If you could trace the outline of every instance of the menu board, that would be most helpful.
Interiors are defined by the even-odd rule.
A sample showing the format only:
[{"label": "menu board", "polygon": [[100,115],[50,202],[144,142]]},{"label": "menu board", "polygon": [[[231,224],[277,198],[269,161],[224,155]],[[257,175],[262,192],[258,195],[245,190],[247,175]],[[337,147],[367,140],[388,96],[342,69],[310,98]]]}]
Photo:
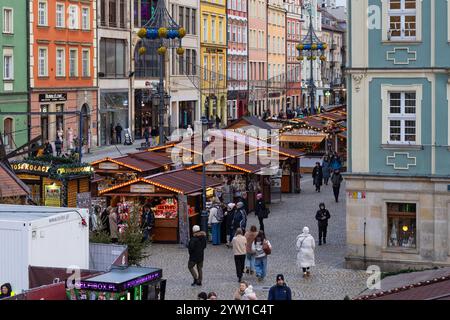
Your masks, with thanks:
[{"label": "menu board", "polygon": [[44,198],[45,200],[44,205],[47,206],[60,207],[61,205],[61,187],[56,185],[45,185],[44,194]]},{"label": "menu board", "polygon": [[160,204],[155,206],[155,218],[160,218],[173,219],[177,218],[178,212],[178,205],[176,199],[172,198],[167,198],[169,199],[164,199]]}]

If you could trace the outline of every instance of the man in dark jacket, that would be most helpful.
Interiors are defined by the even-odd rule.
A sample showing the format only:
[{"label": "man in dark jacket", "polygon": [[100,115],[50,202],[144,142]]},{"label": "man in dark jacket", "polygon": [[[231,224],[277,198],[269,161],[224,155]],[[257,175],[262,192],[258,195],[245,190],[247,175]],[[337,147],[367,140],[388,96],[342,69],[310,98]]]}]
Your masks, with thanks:
[{"label": "man in dark jacket", "polygon": [[[198,225],[194,225],[192,231],[193,229],[193,235],[190,240],[188,245],[189,255],[188,268],[194,280],[191,285],[193,286],[197,285],[202,286],[202,272],[204,256],[204,251],[206,247],[207,243],[206,232],[200,231],[200,227]],[[195,265],[197,268],[197,273],[195,270]]]},{"label": "man in dark jacket", "polygon": [[260,230],[263,231],[264,231],[264,224],[263,220],[268,217],[267,214],[267,209],[264,201],[263,196],[261,193],[257,193],[257,198],[255,206],[255,213],[258,218],[260,226]]},{"label": "man in dark jacket", "polygon": [[336,169],[336,171],[335,169],[331,178],[335,200],[336,202],[340,202],[338,201],[340,186],[343,180],[343,178],[341,174],[340,175],[340,170]]},{"label": "man in dark jacket", "polygon": [[292,297],[291,290],[286,284],[284,281],[284,277],[282,274],[278,274],[276,278],[276,285],[272,286],[269,291],[268,300],[275,301],[288,300],[292,300]]},{"label": "man in dark jacket", "polygon": [[115,126],[116,138],[116,142],[121,144],[122,142],[121,136],[123,129],[121,125],[119,124],[121,123],[117,123],[116,128]]},{"label": "man in dark jacket", "polygon": [[316,220],[318,221],[319,237],[319,245],[322,245],[322,238],[325,245],[326,243],[327,230],[328,224],[328,220],[330,219],[330,215],[329,211],[325,208],[325,204],[320,202],[319,209],[316,214]]},{"label": "man in dark jacket", "polygon": [[149,206],[144,206],[143,211],[143,213],[141,219],[141,226],[143,231],[143,235],[142,242],[148,240],[151,236],[155,221],[155,217],[153,212],[152,211]]},{"label": "man in dark jacket", "polygon": [[233,227],[234,216],[236,211],[235,208],[235,204],[230,202],[227,206],[227,210],[225,216],[226,224],[227,244],[226,244],[228,248],[231,248],[231,242],[234,236],[235,231]]},{"label": "man in dark jacket", "polygon": [[322,184],[323,177],[323,173],[322,168],[319,162],[316,162],[316,166],[314,168],[312,173],[313,183],[314,184],[316,188],[316,192],[320,192],[320,188]]},{"label": "man in dark jacket", "polygon": [[236,230],[240,227],[245,234],[245,232],[247,221],[247,212],[245,211],[244,204],[243,202],[238,202],[236,205],[236,210],[233,221],[233,229]]}]

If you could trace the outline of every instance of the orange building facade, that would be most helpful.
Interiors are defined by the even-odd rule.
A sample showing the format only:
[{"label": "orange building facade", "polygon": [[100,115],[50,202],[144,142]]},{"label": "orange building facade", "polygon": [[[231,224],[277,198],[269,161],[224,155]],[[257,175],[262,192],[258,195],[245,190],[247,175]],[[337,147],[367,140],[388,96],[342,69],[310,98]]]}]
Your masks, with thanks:
[{"label": "orange building facade", "polygon": [[[97,145],[97,80],[96,49],[96,0],[30,0],[30,67],[31,111],[40,113],[31,115],[31,139],[42,134],[42,141],[48,140],[53,144],[58,136],[63,140],[63,152],[75,147],[75,140],[79,136],[81,124],[81,128],[85,153],[89,147]],[[80,115],[75,112],[81,112],[86,115],[80,120]]]}]

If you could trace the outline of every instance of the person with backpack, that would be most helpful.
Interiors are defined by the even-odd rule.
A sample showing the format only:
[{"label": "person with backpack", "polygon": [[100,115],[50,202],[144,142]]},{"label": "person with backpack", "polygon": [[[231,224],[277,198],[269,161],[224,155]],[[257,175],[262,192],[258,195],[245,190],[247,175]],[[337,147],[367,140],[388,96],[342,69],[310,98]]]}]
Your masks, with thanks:
[{"label": "person with backpack", "polygon": [[221,243],[221,237],[220,233],[221,229],[221,223],[223,219],[223,211],[220,205],[215,204],[210,208],[209,212],[208,225],[211,227],[212,231],[212,244],[215,245],[220,245]]},{"label": "person with backpack", "polygon": [[335,169],[331,178],[332,185],[333,187],[333,191],[336,203],[340,202],[339,201],[338,199],[339,197],[340,186],[343,180],[343,178],[341,174],[339,169]]},{"label": "person with backpack", "polygon": [[255,252],[255,262],[256,276],[259,281],[263,281],[267,273],[267,256],[271,253],[272,247],[269,241],[267,240],[263,231],[259,231],[258,235],[255,239],[252,245],[252,252]]},{"label": "person with backpack", "polygon": [[242,230],[244,234],[245,233],[247,221],[247,213],[244,208],[244,203],[242,202],[238,202],[236,206],[236,210],[233,221],[233,229],[236,230],[239,228],[243,229]]},{"label": "person with backpack", "polygon": [[260,226],[260,230],[263,231],[264,231],[264,224],[263,220],[267,218],[268,218],[268,209],[265,204],[263,197],[264,196],[260,193],[258,193],[256,197],[257,198],[255,208],[255,213],[258,218]]}]

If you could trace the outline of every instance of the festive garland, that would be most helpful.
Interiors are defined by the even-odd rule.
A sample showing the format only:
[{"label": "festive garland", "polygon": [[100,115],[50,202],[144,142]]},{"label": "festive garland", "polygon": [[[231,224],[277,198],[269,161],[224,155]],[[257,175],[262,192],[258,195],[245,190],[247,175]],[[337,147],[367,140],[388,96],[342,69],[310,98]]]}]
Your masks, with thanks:
[{"label": "festive garland", "polygon": [[[40,166],[51,166],[47,173],[49,178],[57,180],[62,180],[70,178],[83,177],[91,177],[94,172],[92,168],[89,163],[73,163],[73,162],[62,164],[57,164],[53,162],[49,161],[44,161],[48,159],[41,157],[37,158],[29,158],[22,161],[12,161],[11,164],[17,164],[26,163],[31,165]],[[47,158],[54,158],[58,160],[65,158],[59,158],[50,156]],[[76,169],[80,168],[79,172],[69,169]]]}]

